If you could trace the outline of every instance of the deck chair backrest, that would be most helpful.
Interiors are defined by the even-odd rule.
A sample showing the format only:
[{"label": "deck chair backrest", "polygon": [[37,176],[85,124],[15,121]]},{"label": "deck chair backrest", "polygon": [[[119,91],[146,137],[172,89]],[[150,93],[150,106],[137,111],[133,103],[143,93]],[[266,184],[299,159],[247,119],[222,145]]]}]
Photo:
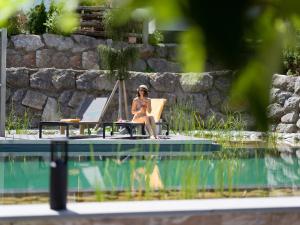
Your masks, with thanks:
[{"label": "deck chair backrest", "polygon": [[155,122],[159,122],[164,106],[167,100],[162,98],[151,98],[151,105],[152,111],[147,115],[150,115],[154,117]]},{"label": "deck chair backrest", "polygon": [[80,111],[82,116],[81,122],[98,122],[102,116],[104,107],[107,102],[107,98],[105,97],[100,97],[96,98],[87,98],[83,104]]}]

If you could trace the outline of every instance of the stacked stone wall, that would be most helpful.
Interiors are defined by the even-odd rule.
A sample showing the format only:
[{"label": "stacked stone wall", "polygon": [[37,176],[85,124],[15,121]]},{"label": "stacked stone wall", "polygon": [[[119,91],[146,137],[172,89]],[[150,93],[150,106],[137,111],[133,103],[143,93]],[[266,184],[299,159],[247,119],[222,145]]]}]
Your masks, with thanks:
[{"label": "stacked stone wall", "polygon": [[[99,69],[99,57],[97,51],[97,46],[101,44],[104,45],[109,45],[116,46],[120,44],[111,40],[96,39],[92,37],[81,35],[74,35],[67,37],[51,34],[44,34],[42,35],[18,35],[10,37],[8,42],[7,59],[7,67],[49,68],[52,67],[62,69],[66,69],[68,68],[84,70],[93,69]],[[175,44],[162,44],[157,46],[137,44],[133,46],[139,49],[139,58],[132,67],[131,70],[143,72],[147,71],[156,72],[180,72],[181,69],[176,57],[177,45]]]},{"label": "stacked stone wall", "polygon": [[275,74],[273,77],[273,83],[271,91],[271,103],[268,108],[270,118],[273,125],[273,130],[275,131],[287,133],[296,133],[300,131],[300,116],[299,118],[300,108],[299,106],[300,102],[300,77],[298,77],[283,75]]},{"label": "stacked stone wall", "polygon": [[[39,121],[56,120],[62,118],[68,118],[81,117],[80,113],[83,102],[88,98],[105,96],[108,97],[113,89],[115,83],[107,78],[107,71],[99,70],[84,70],[61,69],[47,68],[39,69],[17,68],[9,68],[7,71],[7,115],[11,115],[12,113],[18,117],[23,117],[26,111],[31,120],[31,126],[36,128]],[[165,113],[176,103],[190,101],[203,119],[213,114],[220,119],[225,118],[225,113],[223,103],[226,102],[226,98],[230,85],[231,72],[227,71],[219,71],[199,74],[187,73],[153,73],[131,72],[131,78],[126,81],[126,86],[129,103],[128,108],[136,94],[136,88],[141,84],[146,84],[150,90],[150,97],[157,98],[167,98],[167,103]],[[113,120],[117,119],[118,98],[117,93],[105,116],[106,120]]]}]

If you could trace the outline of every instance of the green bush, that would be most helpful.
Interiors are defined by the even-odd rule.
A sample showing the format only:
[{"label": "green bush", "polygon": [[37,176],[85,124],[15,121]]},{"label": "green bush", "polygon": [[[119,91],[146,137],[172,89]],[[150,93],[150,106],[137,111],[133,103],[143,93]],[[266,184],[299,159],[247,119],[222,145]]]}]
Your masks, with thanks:
[{"label": "green bush", "polygon": [[43,0],[42,3],[38,5],[31,9],[28,15],[28,24],[29,32],[32,34],[42,34],[46,32],[46,26],[45,24],[48,18],[45,6]]},{"label": "green bush", "polygon": [[8,36],[17,35],[19,34],[26,33],[27,18],[25,14],[22,11],[17,13],[8,20],[7,27]]},{"label": "green bush", "polygon": [[59,24],[59,18],[61,14],[62,10],[54,1],[51,1],[50,7],[48,12],[47,15],[47,20],[44,25],[46,26],[46,32],[49,33],[61,35],[69,35],[69,33],[67,33],[61,30]]},{"label": "green bush", "polygon": [[298,48],[287,48],[283,50],[283,59],[284,73],[285,71],[287,75],[299,75],[300,65],[300,49]]},{"label": "green bush", "polygon": [[164,37],[162,33],[160,31],[156,30],[153,32],[155,33],[149,34],[149,44],[154,45],[158,45],[158,44],[163,42],[164,41]]},{"label": "green bush", "polygon": [[96,6],[103,5],[103,2],[105,1],[101,0],[80,0],[79,3],[80,6]]}]

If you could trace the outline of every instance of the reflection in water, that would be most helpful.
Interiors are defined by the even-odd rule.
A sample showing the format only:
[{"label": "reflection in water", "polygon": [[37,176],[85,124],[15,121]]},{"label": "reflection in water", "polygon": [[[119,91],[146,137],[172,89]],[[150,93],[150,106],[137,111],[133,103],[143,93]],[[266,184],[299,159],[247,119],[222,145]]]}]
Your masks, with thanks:
[{"label": "reflection in water", "polygon": [[300,150],[298,149],[289,148],[285,147],[284,149],[279,149],[279,157],[273,157],[269,155],[265,155],[265,163],[267,170],[267,177],[268,187],[272,188],[281,187],[289,187],[293,189],[298,189],[300,182],[300,157],[298,157]]},{"label": "reflection in water", "polygon": [[144,183],[148,184],[149,188],[153,189],[154,190],[163,189],[164,187],[161,178],[159,170],[159,167],[155,164],[151,169],[150,171],[144,167],[142,167],[138,168],[133,171],[131,176],[132,176],[133,181],[131,186],[131,190],[135,192],[135,188],[134,181],[136,181],[138,182],[137,186],[140,190],[146,185],[142,183]]},{"label": "reflection in water", "polygon": [[[280,149],[279,151],[253,150],[248,151],[244,149],[233,153],[229,151],[225,154],[216,154],[193,156],[172,156],[134,157],[128,156],[121,159],[116,157],[97,157],[96,155],[97,160],[91,162],[89,157],[72,157],[69,161],[69,169],[68,184],[70,192],[82,192],[98,190],[107,191],[127,191],[131,192],[149,190],[185,190],[189,192],[198,191],[216,190],[220,192],[227,191],[236,191],[265,188],[272,189],[284,188],[288,187],[295,191],[300,186],[300,150],[296,149]],[[31,192],[48,193],[49,173],[48,158],[33,157],[4,157],[0,158],[0,192],[3,196],[12,193],[27,193]]]}]

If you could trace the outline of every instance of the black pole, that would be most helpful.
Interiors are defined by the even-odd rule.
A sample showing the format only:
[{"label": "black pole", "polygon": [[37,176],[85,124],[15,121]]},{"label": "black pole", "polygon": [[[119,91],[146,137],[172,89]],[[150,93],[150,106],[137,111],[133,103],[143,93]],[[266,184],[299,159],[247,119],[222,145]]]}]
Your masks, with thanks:
[{"label": "black pole", "polygon": [[66,209],[67,195],[67,188],[68,164],[67,166],[68,158],[68,142],[66,141],[52,141],[51,144],[51,151],[50,174],[50,208],[56,210],[62,210]]}]

